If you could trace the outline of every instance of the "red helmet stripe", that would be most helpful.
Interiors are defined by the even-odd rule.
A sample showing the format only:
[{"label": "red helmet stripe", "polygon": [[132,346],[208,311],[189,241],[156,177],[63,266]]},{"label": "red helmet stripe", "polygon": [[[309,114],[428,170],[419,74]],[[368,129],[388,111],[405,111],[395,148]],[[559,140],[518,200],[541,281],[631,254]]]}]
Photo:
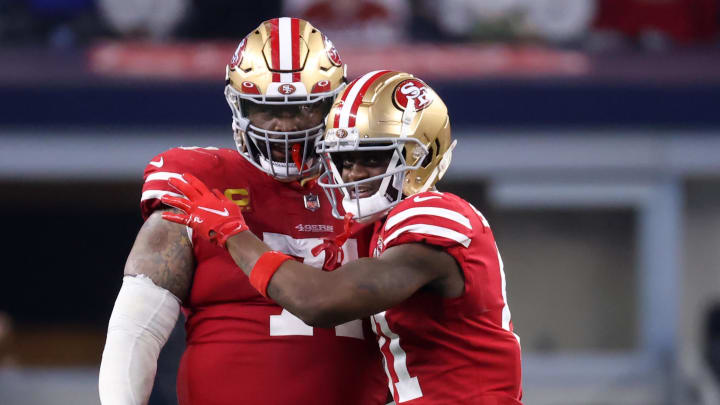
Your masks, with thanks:
[{"label": "red helmet stripe", "polygon": [[296,18],[292,18],[291,21],[292,52],[292,70],[295,71],[300,69],[300,45],[299,20]]},{"label": "red helmet stripe", "polygon": [[338,123],[338,127],[354,127],[357,112],[362,101],[364,95],[367,90],[376,80],[390,71],[388,70],[381,70],[367,73],[353,82],[357,83],[350,89],[346,92],[347,100],[344,100],[344,104],[340,111]]},{"label": "red helmet stripe", "polygon": [[[270,34],[271,56],[271,70],[278,70],[280,63],[280,54],[279,23],[279,19],[275,18],[270,20]],[[273,74],[273,82],[281,80],[279,74]]]},{"label": "red helmet stripe", "polygon": [[[300,65],[300,24],[298,18],[292,18],[291,21],[292,43],[292,55],[293,65],[292,69],[296,71],[300,70],[301,66]],[[292,78],[292,82],[297,82],[301,81],[301,73],[299,72],[294,72]]]},{"label": "red helmet stripe", "polygon": [[336,128],[339,126],[341,112],[342,112],[345,101],[347,99],[348,95],[357,82],[358,80],[357,79],[348,84],[341,98],[341,107],[337,108],[336,111],[333,122],[333,127]]},{"label": "red helmet stripe", "polygon": [[373,83],[380,77],[389,72],[388,70],[384,70],[376,73],[367,80],[358,93],[358,94],[352,104],[351,110],[349,118],[348,127],[355,127],[356,115],[365,93],[372,83]]}]

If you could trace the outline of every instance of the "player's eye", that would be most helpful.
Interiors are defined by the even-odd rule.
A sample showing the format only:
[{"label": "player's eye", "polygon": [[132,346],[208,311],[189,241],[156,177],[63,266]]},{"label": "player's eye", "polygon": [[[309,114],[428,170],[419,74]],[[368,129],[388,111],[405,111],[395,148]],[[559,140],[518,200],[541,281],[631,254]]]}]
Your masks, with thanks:
[{"label": "player's eye", "polygon": [[385,167],[388,163],[388,161],[374,158],[366,160],[363,163],[364,166],[371,168],[380,168]]},{"label": "player's eye", "polygon": [[325,114],[328,112],[331,105],[331,101],[325,100],[320,101],[310,104],[303,104],[298,107],[301,114],[306,115],[314,114],[319,113]]},{"label": "player's eye", "polygon": [[370,154],[364,158],[361,164],[365,166],[374,168],[379,167],[383,167],[387,165],[391,159],[392,153],[390,150],[385,152],[378,152]]}]

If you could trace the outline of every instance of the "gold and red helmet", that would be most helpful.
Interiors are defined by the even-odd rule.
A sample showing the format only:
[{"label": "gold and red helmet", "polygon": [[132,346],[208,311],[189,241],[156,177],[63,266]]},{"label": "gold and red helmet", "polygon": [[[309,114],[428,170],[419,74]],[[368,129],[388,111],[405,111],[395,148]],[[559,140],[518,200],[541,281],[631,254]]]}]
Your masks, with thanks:
[{"label": "gold and red helmet", "polygon": [[[341,218],[337,201],[340,190],[344,212],[352,213],[356,220],[367,220],[383,214],[406,197],[430,189],[444,174],[449,166],[456,141],[452,143],[448,111],[443,101],[426,83],[408,73],[381,70],[368,73],[350,83],[336,99],[326,119],[325,135],[316,147],[326,171],[317,182],[325,189],[333,207],[334,215]],[[342,166],[336,157],[344,153],[363,151],[392,151],[392,156],[384,174],[352,182],[344,182],[341,175]],[[351,195],[361,195],[360,189],[380,180],[380,186],[371,196],[351,199]]]},{"label": "gold and red helmet", "polygon": [[[258,168],[277,178],[298,178],[316,173],[320,165],[314,151],[315,141],[322,135],[323,125],[286,132],[265,130],[251,124],[248,118],[247,107],[248,103],[271,105],[313,105],[320,102],[329,105],[331,100],[346,86],[346,68],[332,42],[308,22],[297,18],[275,18],[262,23],[239,43],[226,70],[225,96],[233,114],[233,129],[238,151]],[[271,144],[285,146],[285,162],[279,162],[272,159]]]}]

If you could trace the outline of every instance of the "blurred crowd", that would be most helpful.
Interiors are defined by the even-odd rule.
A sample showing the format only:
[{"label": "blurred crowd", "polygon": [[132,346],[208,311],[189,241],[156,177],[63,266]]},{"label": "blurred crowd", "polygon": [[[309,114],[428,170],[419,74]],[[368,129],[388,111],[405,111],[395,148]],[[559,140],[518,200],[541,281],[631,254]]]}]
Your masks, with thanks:
[{"label": "blurred crowd", "polygon": [[273,0],[250,2],[236,2],[224,0],[13,0],[0,0],[0,45],[9,46],[36,45],[58,47],[80,46],[99,39],[148,39],[158,41],[198,39],[233,39],[256,26],[259,21],[281,15],[290,15],[310,20],[337,42],[361,41],[380,44],[413,41],[456,42],[500,41],[511,42],[537,42],[596,50],[636,47],[644,49],[661,50],[678,45],[719,44],[720,0],[386,0]]}]

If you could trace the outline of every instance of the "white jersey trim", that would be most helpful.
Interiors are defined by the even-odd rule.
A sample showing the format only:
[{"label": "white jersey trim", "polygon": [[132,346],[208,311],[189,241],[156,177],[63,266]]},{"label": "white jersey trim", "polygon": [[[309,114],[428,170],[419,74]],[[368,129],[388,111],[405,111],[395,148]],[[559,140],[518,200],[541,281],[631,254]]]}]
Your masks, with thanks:
[{"label": "white jersey trim", "polygon": [[496,249],[499,266],[499,270],[501,278],[501,290],[503,302],[502,315],[502,328],[508,331],[512,332],[517,341],[520,345],[520,337],[515,333],[511,331],[510,325],[511,319],[511,314],[507,298],[506,289],[506,278],[504,270],[504,263],[496,243]]},{"label": "white jersey trim", "polygon": [[506,279],[504,271],[504,263],[501,256],[498,248],[496,243],[496,249],[499,266],[499,270],[501,278],[501,290],[503,302],[502,315],[502,328],[510,332],[510,324],[511,316],[506,296]]},{"label": "white jersey trim", "polygon": [[399,223],[411,217],[426,215],[439,217],[454,221],[472,231],[470,220],[461,214],[455,211],[443,208],[435,207],[414,207],[391,216],[387,221],[384,229],[387,231],[395,226]]},{"label": "white jersey trim", "polygon": [[489,222],[487,220],[481,212],[475,207],[471,204],[469,204],[470,206],[478,216],[481,220],[483,224],[485,227],[490,228]]},{"label": "white jersey trim", "polygon": [[152,199],[159,199],[166,195],[170,196],[179,197],[186,197],[181,194],[168,191],[160,190],[149,190],[144,192],[143,192],[141,197],[141,201]]},{"label": "white jersey trim", "polygon": [[453,240],[467,248],[470,244],[471,240],[467,235],[458,232],[444,227],[424,224],[414,224],[412,225],[406,226],[399,229],[392,233],[389,237],[384,240],[386,246],[393,240],[404,233],[415,233],[431,235]]},{"label": "white jersey trim", "polygon": [[179,179],[184,182],[186,182],[182,177],[182,175],[177,173],[169,172],[156,172],[151,174],[146,178],[145,182],[147,182],[159,180],[163,180],[167,181],[171,178],[175,178]]}]

